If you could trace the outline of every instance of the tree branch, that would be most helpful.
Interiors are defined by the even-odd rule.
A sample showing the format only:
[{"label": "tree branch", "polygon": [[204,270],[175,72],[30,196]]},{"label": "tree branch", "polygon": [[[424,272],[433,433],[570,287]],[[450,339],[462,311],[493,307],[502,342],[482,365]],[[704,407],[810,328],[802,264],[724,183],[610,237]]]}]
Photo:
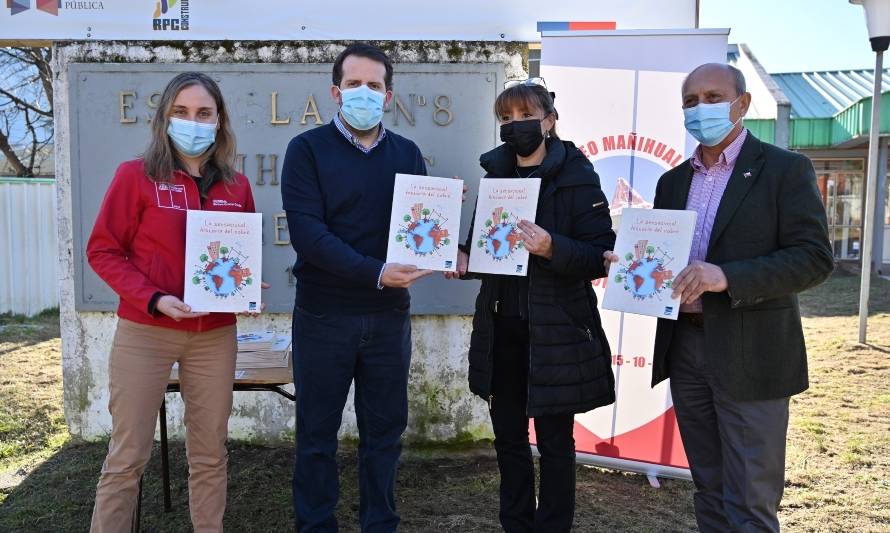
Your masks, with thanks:
[{"label": "tree branch", "polygon": [[22,163],[18,156],[9,144],[7,136],[2,132],[0,132],[0,152],[2,152],[6,158],[9,165],[17,176],[24,176],[28,175],[28,171]]},{"label": "tree branch", "polygon": [[29,160],[28,167],[33,174],[37,152],[37,146],[38,142],[37,135],[30,116],[27,109],[25,109],[25,122],[31,136],[31,152]]},{"label": "tree branch", "polygon": [[52,117],[52,111],[46,111],[38,108],[33,105],[28,103],[5,90],[0,87],[0,93],[9,99],[17,105],[26,109],[29,109],[43,116]]},{"label": "tree branch", "polygon": [[[0,152],[6,156],[11,171],[20,176],[32,176],[37,173],[35,169],[47,159],[45,149],[53,140],[53,110],[54,100],[52,90],[53,79],[51,59],[53,50],[41,47],[20,47],[16,48],[0,48],[0,127],[5,120],[6,128],[0,128]],[[13,137],[14,131],[22,133],[21,140],[17,134]]]}]

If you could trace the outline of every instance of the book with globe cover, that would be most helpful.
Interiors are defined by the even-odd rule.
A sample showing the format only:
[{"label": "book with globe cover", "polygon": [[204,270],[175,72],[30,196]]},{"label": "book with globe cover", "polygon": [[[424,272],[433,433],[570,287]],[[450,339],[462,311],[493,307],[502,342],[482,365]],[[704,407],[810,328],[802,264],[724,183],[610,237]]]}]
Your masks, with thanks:
[{"label": "book with globe cover", "polygon": [[489,178],[480,181],[469,262],[469,272],[525,276],[528,272],[529,252],[525,249],[518,224],[522,220],[534,221],[536,217],[537,205],[541,182],[540,178],[505,179]]},{"label": "book with globe cover", "polygon": [[671,297],[675,277],[688,265],[696,222],[695,211],[634,208],[624,208],[613,253],[619,255],[619,262],[611,265],[602,305],[604,309],[677,320],[681,301]]},{"label": "book with globe cover", "polygon": [[259,312],[261,308],[262,236],[262,214],[234,212],[189,210],[187,216],[184,302],[190,306],[194,312]]},{"label": "book with globe cover", "polygon": [[458,179],[402,174],[396,174],[395,181],[386,262],[413,265],[421,269],[454,272],[456,268],[460,228],[463,181]]}]

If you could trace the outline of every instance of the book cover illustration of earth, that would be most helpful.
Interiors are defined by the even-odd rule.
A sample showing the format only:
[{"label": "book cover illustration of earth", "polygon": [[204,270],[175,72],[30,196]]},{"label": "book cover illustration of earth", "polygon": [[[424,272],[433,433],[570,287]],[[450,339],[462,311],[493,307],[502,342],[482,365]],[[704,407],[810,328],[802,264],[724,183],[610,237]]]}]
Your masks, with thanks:
[{"label": "book cover illustration of earth", "polygon": [[516,251],[524,247],[518,227],[519,219],[511,214],[502,207],[496,207],[492,212],[491,217],[485,221],[485,225],[476,244],[481,249],[495,261],[502,261],[508,258]]},{"label": "book cover illustration of earth", "polygon": [[659,298],[663,291],[672,289],[674,274],[666,265],[672,261],[660,246],[650,245],[648,240],[639,240],[634,245],[634,251],[629,251],[622,257],[623,262],[619,263],[618,271],[614,278],[615,282],[623,285],[625,291],[629,292],[634,299],[643,300],[653,298]]},{"label": "book cover illustration of earth", "polygon": [[402,244],[415,255],[421,257],[439,253],[442,247],[450,245],[451,241],[447,227],[448,219],[437,210],[425,207],[423,203],[416,203],[411,208],[411,212],[405,214],[402,218],[403,223],[399,228],[394,237],[396,242]]},{"label": "book cover illustration of earth", "polygon": [[237,249],[232,246],[223,245],[220,241],[212,241],[207,246],[206,252],[201,254],[198,258],[198,263],[192,277],[192,283],[199,286],[217,298],[226,299],[236,294],[254,282],[251,270],[245,263],[245,256]]}]

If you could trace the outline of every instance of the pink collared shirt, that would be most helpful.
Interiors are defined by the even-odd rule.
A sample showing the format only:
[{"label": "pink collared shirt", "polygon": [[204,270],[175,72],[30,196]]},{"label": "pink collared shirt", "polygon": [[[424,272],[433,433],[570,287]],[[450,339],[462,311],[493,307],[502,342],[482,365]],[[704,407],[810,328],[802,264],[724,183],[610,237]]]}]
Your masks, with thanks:
[{"label": "pink collared shirt", "polygon": [[[744,127],[741,132],[724,150],[715,164],[708,168],[703,163],[701,153],[701,144],[697,147],[690,161],[694,171],[687,201],[686,209],[695,211],[697,215],[690,256],[690,262],[697,260],[702,261],[706,260],[710,238],[719,206],[748,132]],[[701,299],[697,299],[687,304],[681,304],[680,312],[689,313],[702,313]]]}]

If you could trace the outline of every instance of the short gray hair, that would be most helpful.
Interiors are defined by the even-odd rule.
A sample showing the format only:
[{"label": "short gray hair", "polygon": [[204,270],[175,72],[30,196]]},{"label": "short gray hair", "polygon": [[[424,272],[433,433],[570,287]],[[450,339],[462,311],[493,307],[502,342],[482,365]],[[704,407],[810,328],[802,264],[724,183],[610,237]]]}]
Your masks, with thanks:
[{"label": "short gray hair", "polygon": [[741,70],[732,65],[727,65],[727,67],[734,76],[735,80],[735,87],[737,96],[740,96],[746,93],[746,81],[744,75]]}]

